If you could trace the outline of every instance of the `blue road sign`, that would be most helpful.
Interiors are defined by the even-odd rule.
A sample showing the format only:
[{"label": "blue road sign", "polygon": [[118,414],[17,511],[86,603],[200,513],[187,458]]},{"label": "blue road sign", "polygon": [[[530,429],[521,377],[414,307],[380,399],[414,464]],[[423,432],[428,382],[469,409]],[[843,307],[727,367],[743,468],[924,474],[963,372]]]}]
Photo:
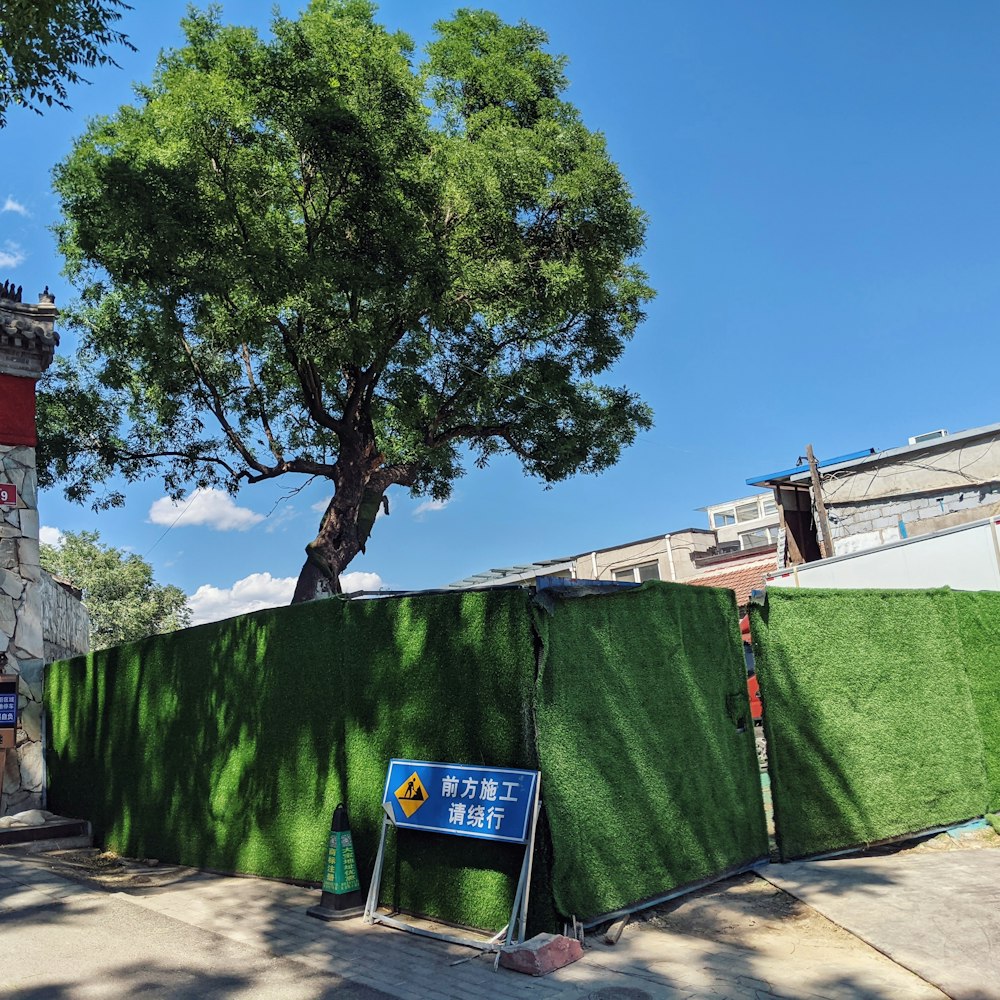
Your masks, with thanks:
[{"label": "blue road sign", "polygon": [[389,765],[382,804],[390,806],[396,827],[521,844],[527,843],[538,787],[538,772],[516,769],[480,767],[456,764],[392,759]]},{"label": "blue road sign", "polygon": [[0,693],[0,728],[12,728],[16,725],[17,705],[18,697],[16,693]]}]

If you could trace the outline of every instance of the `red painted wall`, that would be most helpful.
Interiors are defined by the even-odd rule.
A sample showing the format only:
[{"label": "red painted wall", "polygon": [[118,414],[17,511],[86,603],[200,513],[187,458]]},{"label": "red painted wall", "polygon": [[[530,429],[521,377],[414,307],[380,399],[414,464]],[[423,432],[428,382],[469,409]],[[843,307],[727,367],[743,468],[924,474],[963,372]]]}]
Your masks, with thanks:
[{"label": "red painted wall", "polygon": [[0,373],[0,444],[9,445],[27,445],[34,446],[36,442],[35,379]]}]

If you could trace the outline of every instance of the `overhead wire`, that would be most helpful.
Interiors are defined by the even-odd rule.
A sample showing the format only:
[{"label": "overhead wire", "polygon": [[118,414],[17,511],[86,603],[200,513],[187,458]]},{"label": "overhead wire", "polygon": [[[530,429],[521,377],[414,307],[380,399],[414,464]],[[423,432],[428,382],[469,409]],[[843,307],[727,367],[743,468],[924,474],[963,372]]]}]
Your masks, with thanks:
[{"label": "overhead wire", "polygon": [[197,488],[191,495],[184,507],[177,516],[171,523],[154,542],[144,554],[144,558],[150,554],[189,509],[198,495]]}]

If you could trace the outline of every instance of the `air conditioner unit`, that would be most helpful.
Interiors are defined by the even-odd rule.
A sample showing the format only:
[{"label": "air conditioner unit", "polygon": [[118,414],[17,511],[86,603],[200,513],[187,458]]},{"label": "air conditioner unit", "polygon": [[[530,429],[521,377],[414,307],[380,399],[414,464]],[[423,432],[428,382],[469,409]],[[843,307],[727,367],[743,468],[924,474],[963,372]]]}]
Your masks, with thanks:
[{"label": "air conditioner unit", "polygon": [[924,443],[948,436],[948,431],[944,429],[939,429],[933,431],[910,437],[908,441],[910,445],[915,445]]}]

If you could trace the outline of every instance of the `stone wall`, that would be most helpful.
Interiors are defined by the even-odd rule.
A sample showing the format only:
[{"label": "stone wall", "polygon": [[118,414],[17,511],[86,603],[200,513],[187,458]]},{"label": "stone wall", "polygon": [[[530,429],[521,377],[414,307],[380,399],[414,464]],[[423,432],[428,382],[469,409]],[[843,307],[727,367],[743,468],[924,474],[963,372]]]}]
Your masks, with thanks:
[{"label": "stone wall", "polygon": [[46,664],[89,652],[90,647],[89,634],[90,622],[88,613],[82,602],[78,591],[53,577],[43,569],[39,585],[42,611],[44,658]]},{"label": "stone wall", "polygon": [[54,326],[57,315],[53,296],[45,288],[37,305],[22,302],[21,289],[6,281],[0,290],[0,482],[13,484],[17,491],[17,505],[0,507],[0,672],[19,675],[19,720],[14,751],[7,750],[0,816],[44,805],[45,789],[42,693],[44,652],[35,455],[35,383],[49,365],[60,340]]},{"label": "stone wall", "polygon": [[42,685],[44,654],[39,587],[40,577],[35,461],[35,453],[32,447],[0,445],[0,481],[14,484],[18,491],[17,507],[0,509],[0,672],[19,674],[19,722],[15,753],[8,752],[0,816],[43,806],[45,785],[43,736]]}]

